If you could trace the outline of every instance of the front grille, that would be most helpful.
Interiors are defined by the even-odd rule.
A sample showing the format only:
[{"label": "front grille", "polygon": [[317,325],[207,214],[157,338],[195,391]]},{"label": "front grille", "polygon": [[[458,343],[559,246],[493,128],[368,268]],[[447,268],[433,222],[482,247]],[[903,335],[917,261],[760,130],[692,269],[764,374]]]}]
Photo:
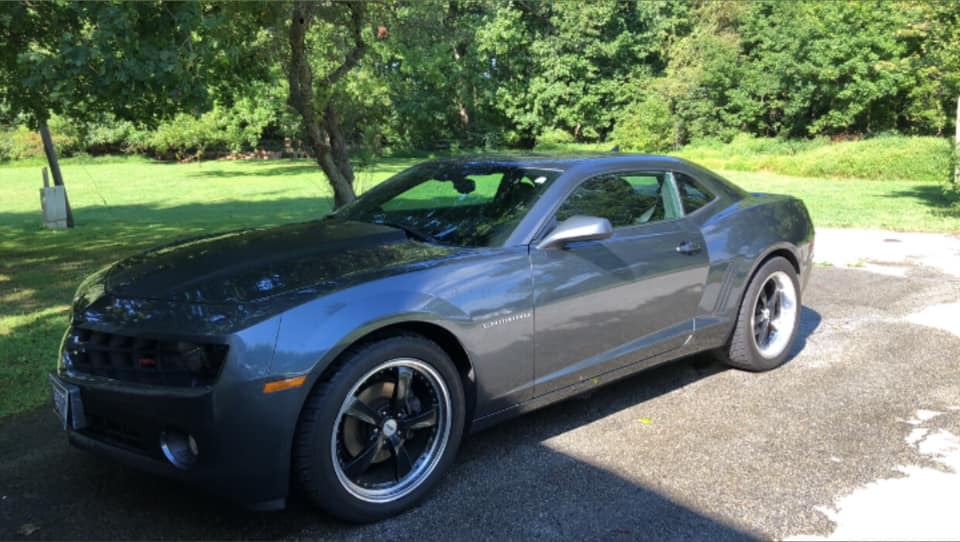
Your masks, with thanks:
[{"label": "front grille", "polygon": [[216,379],[226,357],[227,346],[218,344],[199,344],[177,341],[169,341],[101,332],[80,328],[73,328],[64,347],[65,363],[68,369],[80,373],[111,378],[124,381],[156,385],[183,387],[198,387],[211,385]]},{"label": "front grille", "polygon": [[97,415],[90,415],[87,419],[89,425],[82,431],[88,435],[102,441],[134,451],[146,453],[149,447],[148,440],[143,433],[134,426],[115,420]]}]

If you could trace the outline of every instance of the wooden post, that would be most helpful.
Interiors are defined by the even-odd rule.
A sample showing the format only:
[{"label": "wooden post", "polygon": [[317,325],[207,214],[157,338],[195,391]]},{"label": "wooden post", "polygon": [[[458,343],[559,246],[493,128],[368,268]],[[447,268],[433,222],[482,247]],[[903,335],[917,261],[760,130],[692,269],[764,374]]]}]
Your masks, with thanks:
[{"label": "wooden post", "polygon": [[[59,165],[58,158],[46,120],[42,120],[39,124],[39,130],[42,140],[45,152],[50,168],[55,186],[65,186]],[[71,229],[74,225],[72,212],[68,198],[66,202],[67,218],[67,227]]]}]

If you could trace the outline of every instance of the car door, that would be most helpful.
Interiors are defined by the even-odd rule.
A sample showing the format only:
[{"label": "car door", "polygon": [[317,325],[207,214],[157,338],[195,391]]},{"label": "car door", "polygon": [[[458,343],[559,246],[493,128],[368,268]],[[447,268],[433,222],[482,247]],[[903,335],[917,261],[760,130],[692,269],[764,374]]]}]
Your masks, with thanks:
[{"label": "car door", "polygon": [[598,175],[584,181],[570,193],[554,215],[554,224],[574,215],[602,216],[610,220],[614,228],[613,236],[607,240],[572,243],[561,248],[531,249],[534,295],[536,396],[548,393],[683,345],[690,338],[708,270],[708,257],[700,230],[685,220],[673,176],[669,171],[637,171]]}]

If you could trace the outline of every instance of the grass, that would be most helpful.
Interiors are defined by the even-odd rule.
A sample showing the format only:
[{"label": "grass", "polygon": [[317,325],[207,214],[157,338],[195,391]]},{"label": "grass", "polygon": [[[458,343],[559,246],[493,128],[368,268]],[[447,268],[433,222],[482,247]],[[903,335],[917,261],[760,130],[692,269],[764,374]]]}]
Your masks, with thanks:
[{"label": "grass", "polygon": [[[833,142],[825,138],[806,140],[788,140],[773,138],[758,138],[741,133],[728,143],[717,140],[704,140],[685,146],[670,154],[693,161],[714,170],[764,172],[801,177],[824,177],[878,180],[911,180],[935,183],[948,181],[953,173],[952,144],[949,138],[915,136],[885,135],[861,140]],[[541,152],[589,153],[610,151],[614,143],[580,143],[548,141],[538,144],[535,150]]]},{"label": "grass", "polygon": [[[0,164],[0,417],[28,410],[47,402],[46,372],[54,367],[58,343],[68,323],[68,307],[76,286],[84,276],[116,259],[154,245],[200,233],[305,220],[322,215],[331,207],[331,192],[314,164],[307,160],[229,162],[225,161],[169,165],[138,158],[65,160],[62,166],[78,227],[63,232],[43,229],[39,209],[40,164]],[[861,181],[788,177],[763,173],[724,172],[727,177],[749,190],[796,194],[806,201],[817,226],[883,228],[899,230],[960,232],[960,213],[947,206],[936,183],[905,180]],[[393,158],[384,160],[358,173],[358,186],[362,190],[422,159]]]},{"label": "grass", "polygon": [[[0,417],[28,410],[47,401],[45,373],[54,367],[58,342],[66,327],[69,302],[79,281],[91,272],[123,256],[159,244],[200,233],[305,220],[324,215],[332,205],[331,192],[312,161],[229,162],[225,161],[184,164],[167,164],[134,158],[97,162],[65,160],[62,167],[77,225],[73,230],[55,231],[42,228],[39,207],[40,166],[0,165]],[[414,163],[413,159],[390,159],[357,174],[358,187],[365,188]]]},{"label": "grass", "polygon": [[795,177],[756,172],[720,171],[724,176],[748,191],[791,194],[804,200],[816,226],[825,227],[884,229],[900,231],[939,232],[960,233],[960,208],[952,206],[939,183],[907,180],[883,180],[865,181],[849,179]]},{"label": "grass", "polygon": [[728,143],[708,141],[693,144],[680,149],[674,154],[713,169],[744,171],[766,171],[801,177],[839,177],[878,180],[905,179],[935,183],[948,180],[952,173],[952,142],[946,138],[890,135],[855,141],[831,142],[825,139],[805,140],[783,140],[768,138],[755,138],[741,134]]}]

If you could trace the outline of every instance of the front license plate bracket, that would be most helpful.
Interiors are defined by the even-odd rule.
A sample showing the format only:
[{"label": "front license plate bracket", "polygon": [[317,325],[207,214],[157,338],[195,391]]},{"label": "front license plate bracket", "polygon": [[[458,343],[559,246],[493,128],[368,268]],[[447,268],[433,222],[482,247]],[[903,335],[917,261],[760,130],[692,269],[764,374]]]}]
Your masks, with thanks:
[{"label": "front license plate bracket", "polygon": [[57,377],[51,374],[49,377],[52,389],[53,410],[61,421],[64,430],[68,429],[77,430],[83,429],[87,424],[80,392],[80,388],[74,385],[64,382]]}]

